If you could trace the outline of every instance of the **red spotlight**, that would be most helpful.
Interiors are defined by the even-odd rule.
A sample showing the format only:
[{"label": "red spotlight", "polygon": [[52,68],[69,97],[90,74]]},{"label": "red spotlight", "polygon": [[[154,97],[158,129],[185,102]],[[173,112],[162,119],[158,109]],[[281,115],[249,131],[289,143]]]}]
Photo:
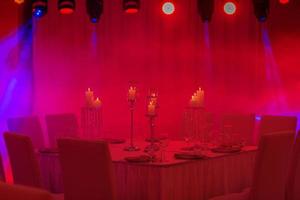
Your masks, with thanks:
[{"label": "red spotlight", "polygon": [[137,13],[139,10],[140,5],[140,1],[138,0],[123,0],[123,8],[125,12],[125,13],[132,14]]},{"label": "red spotlight", "polygon": [[72,14],[75,10],[75,0],[59,0],[58,3],[58,7],[60,14]]},{"label": "red spotlight", "polygon": [[124,11],[129,14],[133,14],[138,12],[138,9],[136,8],[129,8],[126,10]]},{"label": "red spotlight", "polygon": [[162,7],[162,10],[164,14],[169,15],[173,14],[175,11],[175,7],[173,3],[171,2],[165,2]]},{"label": "red spotlight", "polygon": [[289,0],[280,0],[278,1],[282,4],[288,4],[289,2]]},{"label": "red spotlight", "polygon": [[224,12],[228,15],[232,15],[236,13],[237,8],[235,4],[236,3],[230,2],[226,2],[224,5]]}]

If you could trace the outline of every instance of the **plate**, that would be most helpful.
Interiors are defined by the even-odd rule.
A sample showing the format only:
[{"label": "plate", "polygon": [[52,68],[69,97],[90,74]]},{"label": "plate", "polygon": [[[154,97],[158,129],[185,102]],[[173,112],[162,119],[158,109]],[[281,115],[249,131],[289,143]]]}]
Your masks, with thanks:
[{"label": "plate", "polygon": [[128,162],[139,163],[141,163],[150,162],[151,160],[151,158],[149,156],[145,155],[141,155],[139,156],[131,156],[123,158]]},{"label": "plate", "polygon": [[202,159],[206,158],[206,156],[200,153],[190,152],[177,152],[179,153],[175,153],[174,156],[177,159]]}]

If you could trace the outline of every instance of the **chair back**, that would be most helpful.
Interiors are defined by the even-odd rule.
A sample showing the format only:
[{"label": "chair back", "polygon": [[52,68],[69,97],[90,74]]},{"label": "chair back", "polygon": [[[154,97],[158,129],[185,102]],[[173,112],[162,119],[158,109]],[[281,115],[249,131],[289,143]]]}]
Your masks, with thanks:
[{"label": "chair back", "polygon": [[5,173],[4,166],[1,154],[0,155],[0,181],[6,182]]},{"label": "chair back", "polygon": [[251,194],[252,200],[263,200],[267,199],[278,200],[284,200],[285,196],[285,184],[286,184],[289,162],[290,157],[291,155],[295,132],[285,132],[276,134],[263,135],[260,142],[255,164],[253,184],[251,190]]},{"label": "chair back", "polygon": [[73,137],[75,138],[79,136],[79,127],[76,115],[71,113],[65,113],[63,114],[56,114],[46,115],[45,119],[46,121],[47,133],[48,131],[49,142],[51,147],[57,147],[57,140],[58,138],[67,137]]},{"label": "chair back", "polygon": [[98,141],[86,141],[74,139],[58,139],[58,146],[60,154],[60,160],[63,174],[64,190],[64,194],[65,200],[81,200],[85,199],[92,200],[115,200],[115,182],[112,163],[109,148],[107,143]]},{"label": "chair back", "polygon": [[300,155],[300,130],[299,132],[294,145],[293,152],[290,169],[286,192],[287,196],[286,200],[299,200],[300,198]]},{"label": "chair back", "polygon": [[11,185],[1,182],[0,183],[0,194],[1,200],[53,200],[51,194],[46,191],[35,188],[28,187],[16,185]]},{"label": "chair back", "polygon": [[236,139],[240,140],[244,140],[247,145],[254,145],[254,137],[253,139],[254,134],[255,120],[255,115],[253,114],[225,114],[227,115],[223,115],[221,121],[221,125],[222,127],[230,125],[231,127],[232,134],[234,134],[234,137],[238,137]]},{"label": "chair back", "polygon": [[29,137],[11,133],[4,133],[4,138],[10,161],[12,169],[14,183],[29,186],[38,187],[42,187],[41,180],[41,175],[38,161],[31,141]]},{"label": "chair back", "polygon": [[7,121],[8,130],[11,132],[13,132],[18,134],[27,136],[31,138],[34,148],[38,148],[37,149],[45,147],[44,144],[44,139],[43,134],[42,127],[40,123],[39,118],[36,116],[29,116],[25,117],[21,117],[13,118],[9,118]]},{"label": "chair back", "polygon": [[297,122],[297,117],[293,116],[276,116],[264,115],[266,116],[262,116],[259,129],[260,135],[263,135],[267,134],[277,132],[287,131],[296,132]]}]

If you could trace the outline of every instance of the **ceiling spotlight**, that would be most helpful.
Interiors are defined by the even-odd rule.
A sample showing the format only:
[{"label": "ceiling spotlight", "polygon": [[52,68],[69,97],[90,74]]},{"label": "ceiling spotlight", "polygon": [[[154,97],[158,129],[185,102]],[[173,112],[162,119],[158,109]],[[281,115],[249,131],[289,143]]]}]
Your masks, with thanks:
[{"label": "ceiling spotlight", "polygon": [[164,14],[169,15],[173,14],[175,11],[175,7],[173,3],[171,2],[165,2],[162,6],[162,10]]},{"label": "ceiling spotlight", "polygon": [[58,0],[58,7],[60,14],[72,14],[74,12],[75,8],[75,0]]},{"label": "ceiling spotlight", "polygon": [[289,0],[279,0],[280,5],[281,4],[285,4],[284,5],[289,3]]},{"label": "ceiling spotlight", "polygon": [[129,14],[136,13],[137,13],[140,7],[140,1],[138,0],[123,0],[123,8],[126,13],[131,13]]},{"label": "ceiling spotlight", "polygon": [[235,4],[236,3],[230,2],[226,2],[224,5],[224,12],[228,15],[232,15],[236,13],[237,8]]},{"label": "ceiling spotlight", "polygon": [[48,4],[47,0],[33,0],[32,3],[32,12],[33,16],[38,18],[42,17],[46,14],[48,10],[48,5],[46,4]]},{"label": "ceiling spotlight", "polygon": [[266,21],[269,13],[269,0],[252,0],[253,2],[254,9],[254,13],[259,22],[263,22]]},{"label": "ceiling spotlight", "polygon": [[198,9],[198,11],[200,15],[203,22],[207,22],[211,21],[214,10],[214,0],[198,0],[198,5],[197,3]]},{"label": "ceiling spotlight", "polygon": [[103,0],[86,0],[86,6],[87,12],[89,16],[91,22],[93,23],[97,23],[99,21],[100,17],[103,12]]},{"label": "ceiling spotlight", "polygon": [[24,0],[14,0],[15,3],[19,4],[23,4],[24,2]]}]

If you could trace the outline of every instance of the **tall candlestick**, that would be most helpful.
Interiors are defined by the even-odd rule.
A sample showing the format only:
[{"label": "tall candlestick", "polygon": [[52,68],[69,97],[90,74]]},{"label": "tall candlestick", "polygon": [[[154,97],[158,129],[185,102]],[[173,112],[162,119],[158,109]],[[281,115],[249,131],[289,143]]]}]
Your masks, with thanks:
[{"label": "tall candlestick", "polygon": [[130,101],[134,101],[136,98],[136,94],[137,90],[136,92],[136,87],[131,86],[128,91],[128,100]]}]

